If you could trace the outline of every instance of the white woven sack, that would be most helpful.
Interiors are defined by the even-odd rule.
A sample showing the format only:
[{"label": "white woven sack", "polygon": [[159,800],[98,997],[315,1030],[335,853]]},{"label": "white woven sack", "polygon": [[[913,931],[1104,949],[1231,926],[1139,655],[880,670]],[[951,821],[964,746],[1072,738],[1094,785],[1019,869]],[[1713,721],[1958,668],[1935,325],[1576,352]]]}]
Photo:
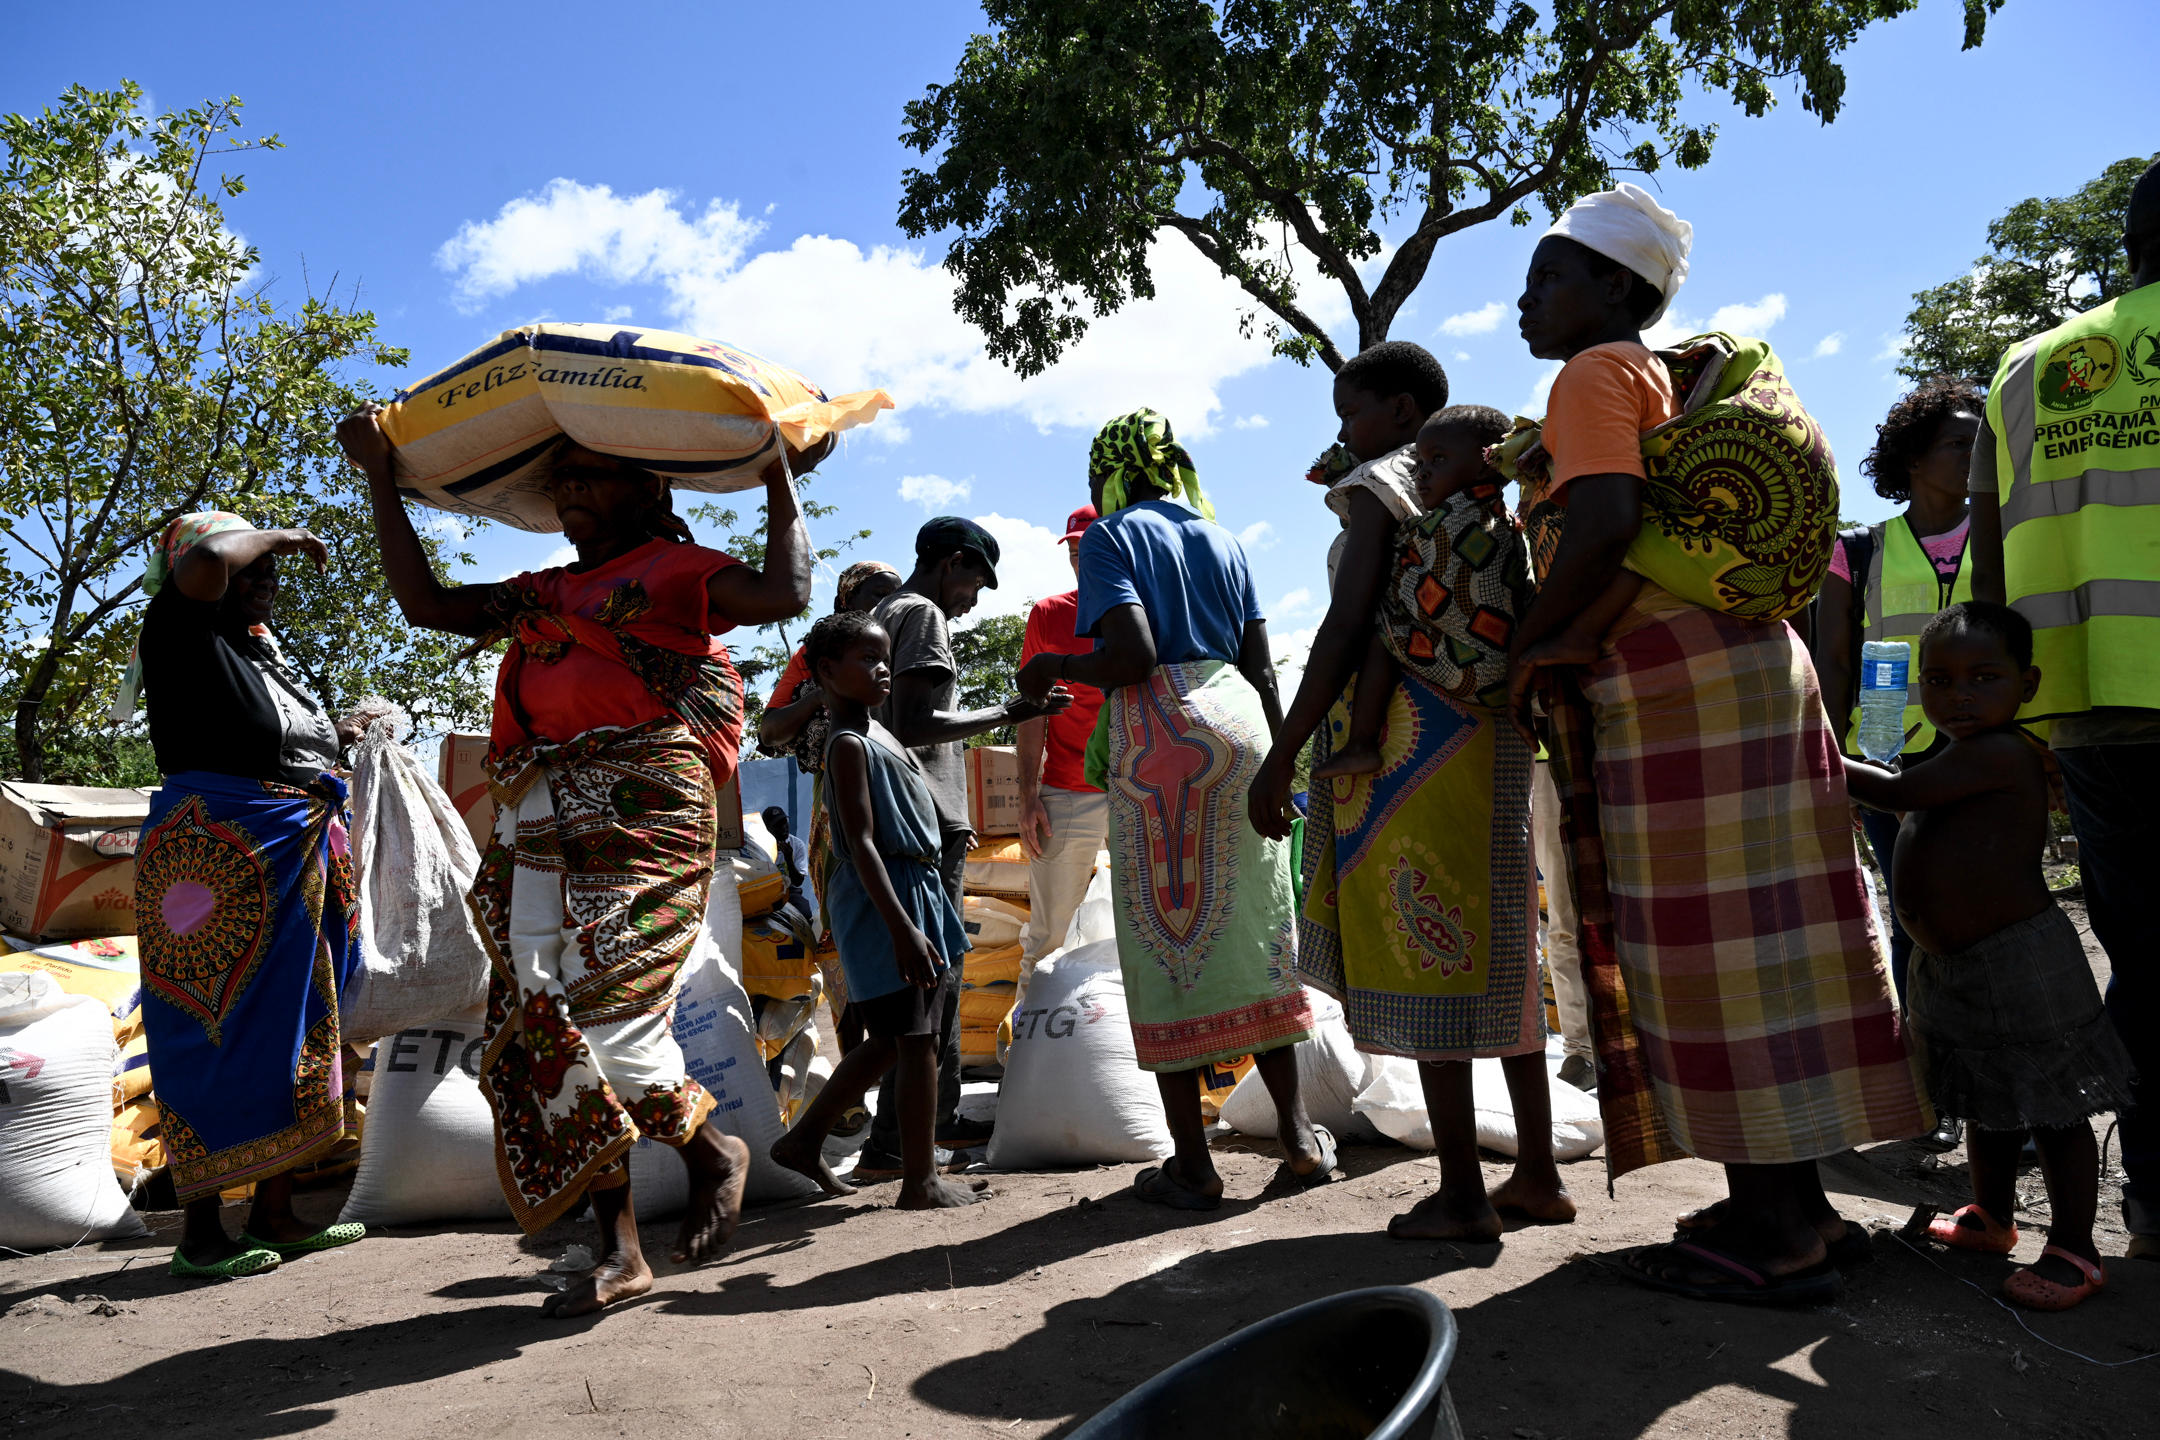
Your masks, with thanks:
[{"label": "white woven sack", "polygon": [[[1329,995],[1307,988],[1314,1019],[1314,1038],[1296,1046],[1300,1091],[1310,1121],[1328,1129],[1340,1142],[1373,1143],[1382,1137],[1372,1121],[1357,1110],[1355,1101],[1367,1085],[1375,1058],[1358,1051],[1343,1018],[1342,1006]],[[1239,1133],[1260,1138],[1277,1138],[1278,1125],[1274,1102],[1257,1067],[1244,1074],[1220,1108],[1220,1121]]]},{"label": "white woven sack", "polygon": [[478,1067],[483,1045],[484,1013],[476,1008],[461,1015],[411,1026],[382,1038],[376,1046],[359,1166],[339,1220],[374,1225],[402,1225],[452,1221],[508,1219],[510,1212],[501,1189],[494,1156],[492,1113],[478,1085]]},{"label": "white woven sack", "polygon": [[673,1032],[684,1053],[688,1071],[717,1101],[710,1119],[723,1131],[741,1138],[749,1147],[752,1162],[745,1200],[759,1202],[805,1198],[819,1193],[814,1181],[770,1161],[769,1150],[783,1132],[778,1102],[758,1048],[750,1001],[741,983],[741,901],[734,886],[717,882],[712,888],[705,924],[689,962],[673,1019]]},{"label": "white woven sack", "polygon": [[85,1241],[140,1237],[148,1232],[115,1178],[111,1160],[112,1092],[116,1053],[110,1009],[95,998],[66,994],[52,976],[37,972],[0,973],[0,1247],[17,1250],[72,1245]]},{"label": "white woven sack", "polygon": [[1030,978],[1027,1002],[1013,1015],[1013,1037],[1000,1090],[996,1127],[986,1157],[990,1166],[1011,1171],[1164,1159],[1174,1150],[1155,1077],[1138,1066],[1115,938],[1059,952],[1038,963]]},{"label": "white woven sack", "polygon": [[466,901],[480,859],[466,824],[425,765],[396,739],[398,715],[376,719],[356,746],[352,786],[352,840],[356,862],[361,959],[340,998],[340,1034],[348,1043],[363,1044],[448,1015],[462,1015],[485,1000],[488,963]]},{"label": "white woven sack", "polygon": [[[1356,1110],[1390,1138],[1417,1150],[1435,1149],[1435,1139],[1415,1062],[1399,1057],[1370,1057],[1375,1062],[1367,1084],[1355,1101]],[[1595,1098],[1547,1072],[1550,1096],[1552,1145],[1556,1160],[1572,1160],[1592,1154],[1603,1142],[1602,1121]],[[1478,1146],[1512,1157],[1520,1148],[1513,1107],[1499,1059],[1480,1059],[1472,1062],[1474,1122]]]}]

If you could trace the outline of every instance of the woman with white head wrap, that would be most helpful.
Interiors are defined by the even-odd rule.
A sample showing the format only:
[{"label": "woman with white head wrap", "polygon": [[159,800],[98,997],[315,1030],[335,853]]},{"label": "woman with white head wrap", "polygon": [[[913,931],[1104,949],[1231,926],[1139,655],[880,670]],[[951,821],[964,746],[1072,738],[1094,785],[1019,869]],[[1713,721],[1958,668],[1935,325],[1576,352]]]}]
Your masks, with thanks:
[{"label": "woman with white head wrap", "polygon": [[1542,590],[1518,630],[1511,693],[1520,702],[1536,673],[1567,677],[1548,687],[1554,778],[1572,834],[1581,959],[1592,998],[1609,1161],[1614,1174],[1687,1154],[1725,1165],[1730,1198],[1682,1220],[1685,1240],[1635,1252],[1626,1271],[1643,1284],[1689,1296],[1773,1303],[1819,1302],[1838,1293],[1837,1261],[1865,1254],[1866,1238],[1838,1216],[1823,1193],[1815,1162],[1858,1145],[1922,1134],[1932,1124],[1890,995],[1883,951],[1858,865],[1847,794],[1812,665],[1790,626],[1698,606],[1621,569],[1644,518],[1643,434],[1677,414],[1670,372],[1641,341],[1686,277],[1692,228],[1634,186],[1580,200],[1538,241],[1519,306],[1521,331],[1533,355],[1562,362],[1541,430],[1550,473],[1524,473],[1523,510]]}]

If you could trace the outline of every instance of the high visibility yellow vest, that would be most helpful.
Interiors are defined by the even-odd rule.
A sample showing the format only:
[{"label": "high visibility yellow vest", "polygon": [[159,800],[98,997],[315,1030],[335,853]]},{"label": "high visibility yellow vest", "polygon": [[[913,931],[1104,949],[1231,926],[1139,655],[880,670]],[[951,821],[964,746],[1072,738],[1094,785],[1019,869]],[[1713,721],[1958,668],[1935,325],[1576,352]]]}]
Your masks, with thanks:
[{"label": "high visibility yellow vest", "polygon": [[[1954,582],[1947,587],[1906,519],[1901,516],[1879,525],[1867,576],[1854,578],[1864,584],[1863,640],[1906,640],[1912,647],[1904,726],[1910,737],[1904,747],[1904,754],[1922,753],[1933,744],[1937,733],[1924,717],[1920,704],[1919,637],[1941,608],[1971,599],[1970,568],[1961,563]],[[1860,721],[1856,702],[1848,731],[1848,753],[1859,754],[1850,737]],[[1850,658],[1853,674],[1858,674],[1862,659],[1857,653]],[[1855,583],[1855,603],[1862,600],[1862,584]]]},{"label": "high visibility yellow vest", "polygon": [[2035,627],[2035,664],[2043,670],[2038,694],[2020,713],[2026,719],[2077,714],[2099,707],[2160,708],[2160,283],[2107,302],[2009,350],[1999,368],[1986,405],[1995,438],[2007,598]]}]

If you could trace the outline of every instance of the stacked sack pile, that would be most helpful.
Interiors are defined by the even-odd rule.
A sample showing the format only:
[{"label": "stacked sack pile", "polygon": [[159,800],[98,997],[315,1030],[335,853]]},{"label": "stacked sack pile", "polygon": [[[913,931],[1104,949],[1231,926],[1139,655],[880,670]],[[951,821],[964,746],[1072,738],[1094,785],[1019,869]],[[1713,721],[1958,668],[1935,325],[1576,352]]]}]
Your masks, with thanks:
[{"label": "stacked sack pile", "polygon": [[760,817],[744,816],[744,848],[730,853],[742,909],[742,979],[756,1018],[758,1048],[774,1088],[782,1124],[792,1124],[830,1076],[831,1063],[821,1052],[821,1034],[815,1018],[819,1003],[828,999],[826,975],[837,970],[832,956],[823,951],[807,916],[786,901],[788,884],[777,862],[777,848]]},{"label": "stacked sack pile", "polygon": [[960,1007],[960,1053],[964,1066],[1002,1065],[1011,1040],[1011,1018],[1023,989],[1021,936],[1029,920],[1029,861],[1017,836],[1019,810],[1016,755],[1012,747],[984,746],[967,751],[970,819],[979,841],[969,854],[965,871],[964,924],[973,948],[964,961]]}]

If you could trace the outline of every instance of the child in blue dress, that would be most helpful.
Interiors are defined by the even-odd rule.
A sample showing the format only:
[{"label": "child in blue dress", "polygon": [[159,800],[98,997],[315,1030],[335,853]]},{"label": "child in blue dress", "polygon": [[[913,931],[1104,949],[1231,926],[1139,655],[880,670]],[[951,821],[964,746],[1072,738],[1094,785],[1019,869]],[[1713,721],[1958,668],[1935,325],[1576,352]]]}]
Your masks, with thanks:
[{"label": "child in blue dress", "polygon": [[813,1178],[829,1195],[853,1193],[822,1156],[824,1140],[835,1124],[896,1064],[903,1178],[896,1206],[905,1209],[958,1207],[983,1200],[986,1182],[961,1186],[936,1174],[933,1139],[941,987],[958,983],[961,957],[968,948],[961,917],[943,886],[938,867],[942,835],[931,794],[911,754],[869,714],[890,692],[889,638],[870,615],[842,611],[819,620],[805,643],[805,664],[825,695],[831,727],[820,784],[831,825],[833,864],[824,899],[827,922],[837,944],[853,1008],[867,1037],[844,1057],[823,1090],[770,1153],[775,1162]]}]

